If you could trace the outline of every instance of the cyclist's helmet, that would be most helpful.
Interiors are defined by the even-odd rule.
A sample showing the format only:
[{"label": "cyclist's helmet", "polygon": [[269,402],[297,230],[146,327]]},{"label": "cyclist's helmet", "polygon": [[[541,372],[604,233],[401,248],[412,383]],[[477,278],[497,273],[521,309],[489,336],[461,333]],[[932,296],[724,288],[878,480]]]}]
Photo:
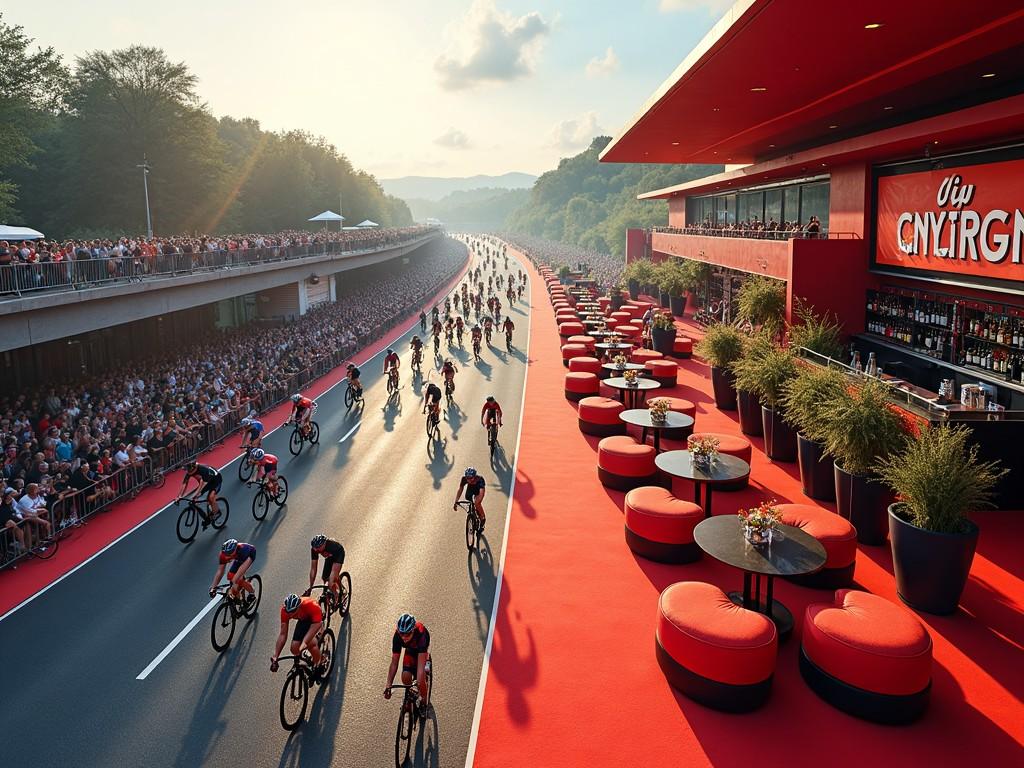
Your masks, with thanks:
[{"label": "cyclist's helmet", "polygon": [[294,403],[298,403],[301,399],[301,395],[298,393],[296,393],[291,396],[291,401]]},{"label": "cyclist's helmet", "polygon": [[186,468],[187,472],[194,472],[199,464],[194,460],[187,462]]},{"label": "cyclist's helmet", "polygon": [[229,555],[234,553],[238,545],[238,541],[234,538],[230,538],[223,542],[221,550],[224,555]]},{"label": "cyclist's helmet", "polygon": [[312,549],[319,549],[325,545],[327,539],[324,534],[319,534],[314,536],[311,540],[310,544]]},{"label": "cyclist's helmet", "polygon": [[472,467],[467,467],[464,472],[464,477],[471,478],[476,477],[477,473],[476,469]]},{"label": "cyclist's helmet", "polygon": [[252,423],[252,419],[246,417],[241,420],[241,426],[245,427],[249,427]]},{"label": "cyclist's helmet", "polygon": [[492,396],[487,396],[486,401],[490,403],[491,402],[495,402],[495,398]]},{"label": "cyclist's helmet", "polygon": [[347,370],[351,370],[355,368],[355,365],[351,363],[350,362],[347,366]]},{"label": "cyclist's helmet", "polygon": [[393,349],[389,348],[387,350],[387,355],[389,356],[394,354],[394,353]]},{"label": "cyclist's helmet", "polygon": [[414,335],[412,339],[412,341],[419,341],[419,339],[418,335]]},{"label": "cyclist's helmet", "polygon": [[286,613],[294,613],[298,608],[301,602],[300,598],[296,594],[292,593],[285,598],[283,602],[283,607]]},{"label": "cyclist's helmet", "polygon": [[401,634],[407,634],[411,632],[415,629],[416,623],[415,617],[408,613],[404,613],[398,618],[397,625],[397,631]]},{"label": "cyclist's helmet", "polygon": [[260,448],[257,448],[252,451],[252,458],[254,461],[258,461],[264,458],[265,454],[264,450]]}]

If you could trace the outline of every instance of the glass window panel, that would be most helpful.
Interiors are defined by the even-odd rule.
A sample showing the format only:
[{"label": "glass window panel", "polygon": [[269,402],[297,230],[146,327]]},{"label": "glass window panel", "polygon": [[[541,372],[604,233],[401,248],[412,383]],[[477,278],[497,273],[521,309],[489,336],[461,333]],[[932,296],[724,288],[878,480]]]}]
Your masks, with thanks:
[{"label": "glass window panel", "polygon": [[820,221],[822,230],[827,229],[829,212],[829,183],[804,184],[801,195],[801,221],[805,225],[809,222],[812,215],[817,217]]},{"label": "glass window panel", "polygon": [[783,207],[783,213],[784,221],[789,222],[794,222],[800,219],[799,205],[800,201],[800,188],[796,185],[784,188]]},{"label": "glass window panel", "polygon": [[774,189],[765,191],[765,208],[764,219],[766,223],[773,221],[777,223],[782,221],[782,189]]}]

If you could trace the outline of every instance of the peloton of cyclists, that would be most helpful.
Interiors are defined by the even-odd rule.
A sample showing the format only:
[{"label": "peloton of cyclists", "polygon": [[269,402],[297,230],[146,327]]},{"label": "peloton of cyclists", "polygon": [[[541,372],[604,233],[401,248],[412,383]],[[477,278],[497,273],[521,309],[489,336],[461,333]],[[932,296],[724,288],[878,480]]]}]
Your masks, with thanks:
[{"label": "peloton of cyclists", "polygon": [[240,542],[233,538],[229,538],[222,545],[218,560],[218,567],[211,585],[209,592],[211,598],[216,594],[216,590],[227,567],[227,580],[231,585],[227,594],[233,599],[238,600],[241,589],[246,592],[244,599],[246,607],[255,600],[255,593],[250,581],[245,578],[245,574],[253,563],[256,555],[256,547],[248,543]]}]

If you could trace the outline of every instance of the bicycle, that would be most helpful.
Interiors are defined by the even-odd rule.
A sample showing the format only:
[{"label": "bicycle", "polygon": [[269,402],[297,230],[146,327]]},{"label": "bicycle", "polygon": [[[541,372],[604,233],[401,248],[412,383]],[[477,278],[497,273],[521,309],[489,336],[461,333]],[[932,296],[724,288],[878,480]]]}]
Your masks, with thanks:
[{"label": "bicycle", "polygon": [[508,352],[511,352],[513,347],[512,344],[512,333],[507,331],[505,335],[506,337],[506,348]]},{"label": "bicycle", "polygon": [[234,633],[237,620],[241,617],[251,620],[257,612],[262,596],[262,581],[259,573],[244,578],[252,585],[254,597],[252,601],[246,600],[249,594],[247,590],[241,590],[241,599],[230,597],[229,592],[231,584],[227,583],[217,587],[216,594],[221,595],[222,599],[221,603],[215,611],[211,628],[211,642],[214,649],[219,653],[224,651],[230,643]]},{"label": "bicycle", "polygon": [[445,332],[445,339],[446,343],[449,347],[453,346],[453,333],[451,328],[447,328]]},{"label": "bicycle", "polygon": [[453,379],[446,379],[444,390],[447,406],[449,408],[454,404],[453,395],[455,387]]},{"label": "bicycle", "polygon": [[[275,493],[271,493],[270,485],[265,478],[259,482],[259,489],[253,499],[252,506],[252,514],[256,520],[262,520],[266,517],[271,501],[280,509],[286,502],[289,492],[287,479],[282,475],[278,475],[274,482],[276,486]],[[257,481],[250,481],[246,483],[247,488]]]},{"label": "bicycle", "polygon": [[487,422],[487,440],[491,456],[493,456],[498,445],[498,425],[496,419],[492,419]]},{"label": "bicycle", "polygon": [[289,442],[289,450],[293,455],[298,456],[301,452],[305,443],[308,442],[312,445],[317,445],[319,441],[319,427],[316,421],[310,421],[308,424],[308,429],[304,431],[300,425],[296,423],[293,429]]},{"label": "bicycle", "polygon": [[422,349],[414,349],[412,357],[412,366],[417,372],[421,372],[422,354]]},{"label": "bicycle", "polygon": [[241,458],[238,469],[238,477],[241,482],[248,482],[252,475],[255,467],[251,460],[251,454],[255,447],[250,445],[245,447],[244,451]]},{"label": "bicycle", "polygon": [[399,377],[398,370],[393,367],[388,371],[387,390],[389,396],[399,390]]},{"label": "bicycle", "polygon": [[346,571],[342,571],[339,576],[340,588],[340,595],[336,596],[327,584],[315,585],[307,591],[317,590],[321,591],[318,601],[324,616],[325,626],[329,628],[333,613],[338,613],[342,619],[348,616],[350,607],[352,592],[351,575]]},{"label": "bicycle", "polygon": [[[403,689],[404,693],[396,732],[395,749],[396,768],[403,768],[407,763],[411,747],[413,731],[417,721],[426,721],[426,712],[421,713],[418,705],[419,699],[418,684],[415,682],[409,685],[397,684],[390,686],[392,690]],[[432,658],[428,656],[425,669],[427,680],[427,695],[426,710],[431,709],[432,683]]]},{"label": "bicycle", "polygon": [[488,346],[492,345],[491,344],[492,332],[491,328],[485,327],[484,336],[485,334],[485,340]]},{"label": "bicycle", "polygon": [[456,334],[458,346],[461,348],[464,348],[463,338],[464,332],[461,327],[457,327]]},{"label": "bicycle", "polygon": [[435,357],[440,355],[440,336],[435,334],[433,338],[434,351]]},{"label": "bicycle", "polygon": [[456,502],[456,506],[465,508],[467,513],[465,531],[467,548],[470,552],[478,544],[481,527],[481,522],[474,503],[468,500],[461,500]]},{"label": "bicycle", "polygon": [[[220,532],[225,526],[229,517],[230,507],[227,499],[218,495],[216,499],[219,512],[216,519],[211,519],[209,502],[205,499],[201,502],[194,499],[181,497],[177,498],[174,503],[177,507],[180,501],[188,501],[187,505],[180,513],[177,520],[176,529],[177,536],[182,543],[187,544],[194,540],[199,530],[199,522],[201,518],[216,530]],[[205,512],[199,507],[201,503],[205,503],[207,508]]]},{"label": "bicycle", "polygon": [[280,657],[277,662],[292,660],[293,664],[286,677],[282,688],[279,711],[280,721],[284,730],[291,731],[298,727],[304,719],[308,704],[309,688],[314,682],[322,684],[329,676],[333,668],[335,649],[335,635],[331,629],[324,627],[317,635],[317,640],[323,659],[328,664],[322,675],[318,678],[313,668],[311,654],[304,648],[300,654]]},{"label": "bicycle", "polygon": [[436,440],[440,439],[440,435],[439,422],[440,418],[439,413],[435,410],[435,406],[431,405],[427,408],[426,421],[426,432],[428,439],[432,439]]},{"label": "bicycle", "polygon": [[473,344],[473,353],[475,361],[479,361],[482,359],[480,354],[481,348],[481,344],[479,339],[474,339]]},{"label": "bicycle", "polygon": [[344,395],[344,401],[347,409],[350,410],[354,404],[363,402],[363,396],[362,387],[354,387],[351,380],[347,385]]}]

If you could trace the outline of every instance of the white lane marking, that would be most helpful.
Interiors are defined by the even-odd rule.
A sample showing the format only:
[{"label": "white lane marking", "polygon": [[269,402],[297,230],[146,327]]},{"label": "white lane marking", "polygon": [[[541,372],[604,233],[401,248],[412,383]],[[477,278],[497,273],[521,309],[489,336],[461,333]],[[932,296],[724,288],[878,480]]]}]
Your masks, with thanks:
[{"label": "white lane marking", "polygon": [[[0,617],[1,622],[51,589],[97,558],[160,514],[174,503],[170,502],[149,516],[70,570],[32,595],[10,609]],[[392,338],[391,344],[395,343],[408,333],[419,323],[418,318],[413,318],[409,325]],[[385,351],[390,344],[385,344],[379,351],[359,364],[365,365]],[[343,376],[340,380],[322,392],[319,398],[325,395],[346,380]],[[221,472],[241,457],[241,453],[217,469]],[[456,286],[465,276],[467,270],[463,269],[457,278],[453,278],[453,282]],[[267,437],[282,428],[283,424],[265,433]],[[473,253],[467,261],[467,267],[472,264]]]},{"label": "white lane marking", "polygon": [[[502,546],[487,638],[482,665],[482,669],[474,713],[465,766],[471,768],[474,762],[484,698],[489,668],[489,660],[492,652],[497,614],[499,609],[501,590],[507,550],[518,463],[518,458],[521,452],[521,440],[529,364],[530,332],[526,341],[523,385],[516,444],[516,453],[512,468],[513,472],[506,513],[506,521],[503,534]],[[532,326],[532,277],[529,281],[528,305],[531,309],[530,326]]]},{"label": "white lane marking", "polygon": [[337,442],[339,443],[343,443],[358,429],[361,424],[361,419]]},{"label": "white lane marking", "polygon": [[207,614],[223,599],[219,596],[212,599],[147,666],[136,678],[138,680],[145,680],[148,676],[173,650],[202,619]]}]

